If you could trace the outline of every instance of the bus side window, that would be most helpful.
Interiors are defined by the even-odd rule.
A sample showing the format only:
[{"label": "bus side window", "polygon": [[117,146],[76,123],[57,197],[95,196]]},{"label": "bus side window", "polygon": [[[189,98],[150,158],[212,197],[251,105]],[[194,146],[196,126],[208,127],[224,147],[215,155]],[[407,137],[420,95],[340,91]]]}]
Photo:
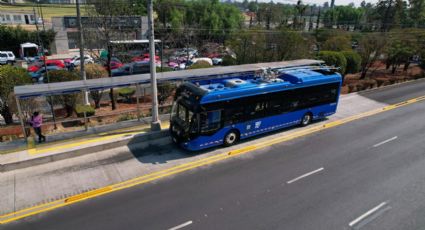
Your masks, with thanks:
[{"label": "bus side window", "polygon": [[243,121],[244,109],[243,107],[236,105],[232,105],[234,106],[230,106],[224,110],[224,124],[227,125],[235,124]]},{"label": "bus side window", "polygon": [[275,100],[270,101],[268,106],[269,114],[274,115],[275,115],[279,114],[283,112],[282,109],[284,101],[283,103],[283,101],[278,99],[273,99]]},{"label": "bus side window", "polygon": [[217,130],[221,127],[221,110],[216,110],[214,111],[210,111],[202,113],[201,114],[201,122],[200,126],[202,134],[203,133],[209,133],[213,132]]}]

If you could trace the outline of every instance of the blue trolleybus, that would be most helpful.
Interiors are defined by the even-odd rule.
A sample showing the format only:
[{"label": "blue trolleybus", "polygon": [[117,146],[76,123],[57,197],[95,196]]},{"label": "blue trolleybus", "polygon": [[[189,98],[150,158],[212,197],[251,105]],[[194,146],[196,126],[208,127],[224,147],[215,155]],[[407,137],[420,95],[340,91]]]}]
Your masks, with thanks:
[{"label": "blue trolleybus", "polygon": [[329,67],[302,67],[286,69],[271,69],[252,72],[248,74],[242,72],[207,80],[194,80],[183,83],[177,88],[171,115],[170,130],[173,141],[188,150],[199,150],[219,145],[230,146],[240,140],[264,133],[296,125],[306,126],[313,121],[324,118],[335,113],[337,106],[342,79],[341,75]]}]

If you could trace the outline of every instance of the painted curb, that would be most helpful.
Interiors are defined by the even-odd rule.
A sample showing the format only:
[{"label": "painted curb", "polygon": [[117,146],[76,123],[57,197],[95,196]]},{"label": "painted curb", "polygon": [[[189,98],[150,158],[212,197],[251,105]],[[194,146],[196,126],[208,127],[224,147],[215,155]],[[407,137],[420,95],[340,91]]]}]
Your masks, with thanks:
[{"label": "painted curb", "polygon": [[140,150],[147,148],[152,145],[165,145],[171,143],[171,138],[169,137],[168,130],[163,130],[161,131],[145,133],[133,136],[125,139],[112,142],[104,143],[99,144],[75,150],[66,151],[51,155],[38,157],[37,158],[21,161],[8,163],[4,164],[0,164],[0,172],[6,172],[30,167],[39,165],[58,161],[72,158],[77,157],[84,155],[103,151],[127,145],[132,148]]}]

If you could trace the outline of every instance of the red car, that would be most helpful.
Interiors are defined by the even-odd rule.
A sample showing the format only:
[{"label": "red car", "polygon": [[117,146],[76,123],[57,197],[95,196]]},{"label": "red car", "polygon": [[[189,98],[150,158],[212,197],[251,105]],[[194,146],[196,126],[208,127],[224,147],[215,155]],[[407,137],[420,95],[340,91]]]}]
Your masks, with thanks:
[{"label": "red car", "polygon": [[[147,52],[147,54],[145,54],[141,56],[132,58],[132,62],[145,61],[149,61],[150,56]],[[155,54],[155,59],[156,61],[160,61],[160,57],[156,55]]]},{"label": "red car", "polygon": [[[65,65],[63,61],[61,60],[47,60],[46,62],[46,66],[56,66],[60,68],[65,68]],[[28,67],[28,71],[31,72],[35,72],[39,70],[44,64],[42,60],[34,65]]]},{"label": "red car", "polygon": [[[110,64],[111,68],[111,70],[117,69],[123,66],[123,63],[119,61],[111,60]],[[105,66],[104,66],[107,71],[108,69],[108,67],[105,63]]]}]

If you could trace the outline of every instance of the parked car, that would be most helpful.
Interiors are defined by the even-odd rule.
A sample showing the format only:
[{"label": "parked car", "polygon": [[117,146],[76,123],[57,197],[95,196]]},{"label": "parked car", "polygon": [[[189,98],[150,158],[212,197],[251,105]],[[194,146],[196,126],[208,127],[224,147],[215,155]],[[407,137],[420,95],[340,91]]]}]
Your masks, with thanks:
[{"label": "parked car", "polygon": [[[42,67],[35,72],[30,72],[30,76],[31,76],[33,82],[36,83],[42,83],[47,81],[47,79],[45,79],[46,72],[46,68],[44,67]],[[47,66],[47,71],[51,71],[64,69],[54,65],[52,66]]]},{"label": "parked car", "polygon": [[186,68],[186,64],[185,62],[181,62],[175,61],[177,62],[171,61],[169,62],[168,63],[168,67],[169,67],[175,70],[182,70]]},{"label": "parked car", "polygon": [[[81,62],[80,60],[80,56],[74,56],[72,60],[70,60],[69,65],[73,67],[79,66]],[[94,63],[94,59],[89,55],[84,55],[84,62],[85,64]]]},{"label": "parked car", "polygon": [[[132,58],[132,62],[147,61],[151,60],[150,59],[150,55],[151,54],[147,53],[145,54],[144,54],[140,56],[134,57]],[[158,62],[160,61],[160,57],[156,55],[155,56],[155,61]]]},{"label": "parked car", "polygon": [[193,48],[185,48],[177,50],[174,52],[174,56],[189,56],[189,59],[196,57],[199,55],[197,50]]},{"label": "parked car", "polygon": [[[117,69],[123,66],[124,65],[118,58],[114,57],[111,58],[111,64],[110,62],[111,67],[111,70]],[[100,64],[100,65],[104,66],[105,69],[108,70],[107,61],[105,58],[101,58],[97,60],[96,63]]]},{"label": "parked car", "polygon": [[131,73],[131,68],[130,64],[125,64],[127,65],[124,65],[116,69],[112,69],[111,71],[111,75],[114,77],[119,76],[123,76],[130,75]]},{"label": "parked car", "polygon": [[3,53],[7,55],[7,64],[14,64],[16,62],[16,58],[13,52],[11,51],[0,51],[0,53]]},{"label": "parked car", "polygon": [[8,55],[6,53],[2,52],[0,52],[0,65],[3,65],[8,64]]},{"label": "parked car", "polygon": [[[46,66],[56,66],[60,68],[65,68],[65,65],[63,61],[61,60],[47,60],[46,62]],[[35,64],[28,67],[27,70],[30,72],[35,72],[39,70],[40,68],[44,66],[44,62],[40,60]]]},{"label": "parked car", "polygon": [[201,57],[203,58],[194,58],[188,61],[189,62],[185,65],[189,66],[194,64],[199,61],[203,61],[208,62],[212,67],[213,63],[213,62],[211,58],[207,58]]},{"label": "parked car", "polygon": [[220,57],[216,57],[212,58],[212,61],[213,65],[221,65],[223,61],[224,60]]},{"label": "parked car", "polygon": [[112,76],[122,76],[136,74],[142,74],[149,73],[150,71],[150,65],[149,61],[140,61],[136,62],[133,62],[122,66],[122,67],[112,70],[111,69]]}]

